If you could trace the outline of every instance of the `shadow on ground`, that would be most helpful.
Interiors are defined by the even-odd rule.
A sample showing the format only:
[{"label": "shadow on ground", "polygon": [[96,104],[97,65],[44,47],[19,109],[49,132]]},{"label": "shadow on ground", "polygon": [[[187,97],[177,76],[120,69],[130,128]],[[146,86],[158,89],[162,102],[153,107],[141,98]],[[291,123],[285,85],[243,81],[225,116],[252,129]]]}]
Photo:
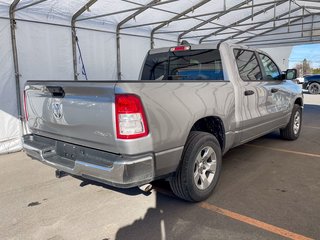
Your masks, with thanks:
[{"label": "shadow on ground", "polygon": [[[192,225],[192,218],[188,221],[185,213],[191,212],[198,207],[196,204],[189,203],[176,198],[171,191],[168,182],[160,180],[153,183],[154,192],[156,201],[155,207],[149,208],[143,218],[135,220],[131,225],[124,226],[117,231],[115,239],[118,240],[141,239],[155,240],[170,239],[190,239],[189,236],[191,234],[182,230],[185,229],[185,225]],[[92,181],[82,179],[80,186],[84,187],[90,184],[122,193],[131,196],[140,194],[149,195],[138,188],[124,189],[115,188]],[[157,191],[157,189],[166,193],[164,194]],[[183,215],[184,220],[182,220],[181,215]]]},{"label": "shadow on ground", "polygon": [[[269,150],[258,150],[249,146],[244,145],[233,149],[224,156],[221,177],[213,195],[206,202],[230,209],[272,224],[285,227],[292,230],[314,236],[318,231],[312,223],[301,226],[301,218],[308,215],[315,220],[319,218],[312,215],[313,210],[317,204],[315,200],[309,199],[310,209],[300,207],[306,203],[306,197],[313,191],[319,191],[314,182],[315,174],[311,171],[318,165],[309,160],[313,166],[305,166],[301,160],[307,161],[301,156],[287,155]],[[116,234],[115,240],[146,239],[150,240],[175,239],[214,239],[235,239],[279,239],[279,236],[239,223],[215,213],[209,213],[197,204],[185,202],[175,197],[171,191],[167,181],[157,181],[153,183],[156,192],[154,192],[156,201],[155,206],[147,210],[143,218],[138,219],[130,224],[119,229]],[[278,130],[263,137],[250,142],[249,144],[295,150],[309,138],[303,134],[300,141],[283,141]],[[306,104],[304,110],[306,117],[302,125],[319,127],[319,122],[320,105],[314,105]],[[137,188],[127,189],[120,189],[107,186],[93,181],[83,180],[80,186],[84,187],[91,184],[132,196],[146,193]],[[292,181],[298,173],[302,173],[307,170],[306,176],[303,176],[306,185],[314,187],[312,191],[297,180]],[[308,177],[311,184],[307,183]],[[310,143],[312,148],[314,144]],[[310,134],[307,132],[310,139]]]}]

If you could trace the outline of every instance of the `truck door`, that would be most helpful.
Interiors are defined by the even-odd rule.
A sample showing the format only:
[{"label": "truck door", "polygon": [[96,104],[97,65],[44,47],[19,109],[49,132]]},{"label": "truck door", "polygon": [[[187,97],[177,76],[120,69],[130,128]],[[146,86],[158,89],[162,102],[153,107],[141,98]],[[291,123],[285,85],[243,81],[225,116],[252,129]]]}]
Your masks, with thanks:
[{"label": "truck door", "polygon": [[291,113],[290,110],[290,103],[291,95],[290,95],[288,83],[282,79],[282,75],[278,67],[275,63],[270,57],[263,53],[257,53],[259,59],[261,64],[262,71],[264,76],[263,78],[266,82],[265,87],[267,91],[268,95],[268,99],[267,104],[269,113],[272,118],[274,126],[279,125],[285,124],[287,120],[287,115]]},{"label": "truck door", "polygon": [[255,138],[269,131],[276,125],[278,124],[274,122],[277,109],[274,108],[273,92],[273,88],[278,89],[277,86],[280,82],[266,78],[265,73],[258,55],[255,51],[244,49],[234,49],[233,52],[236,60],[236,64],[239,72],[240,93],[241,111],[240,109],[241,129],[241,142],[245,142]]}]

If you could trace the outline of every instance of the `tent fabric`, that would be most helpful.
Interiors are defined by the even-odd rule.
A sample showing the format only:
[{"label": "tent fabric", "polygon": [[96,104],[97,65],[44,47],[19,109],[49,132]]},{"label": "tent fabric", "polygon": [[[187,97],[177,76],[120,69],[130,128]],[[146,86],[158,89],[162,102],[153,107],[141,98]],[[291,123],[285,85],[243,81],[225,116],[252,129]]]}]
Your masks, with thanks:
[{"label": "tent fabric", "polygon": [[[76,31],[87,75],[89,80],[117,80],[117,40],[116,33],[117,25],[125,19],[148,5],[141,13],[125,22],[121,27],[120,34],[121,79],[133,80],[138,78],[142,62],[151,45],[151,34],[155,28],[163,24],[161,28],[154,32],[154,47],[175,46],[179,38],[187,40],[191,43],[208,42],[216,43],[226,39],[258,47],[289,46],[320,41],[320,2],[313,1],[257,0],[163,0],[159,1],[143,0],[98,0],[77,18],[76,25]],[[71,26],[72,16],[82,7],[90,1],[86,0],[21,0],[17,5],[15,14],[16,24],[15,29],[19,68],[21,99],[23,92],[23,86],[27,80],[74,80]],[[0,153],[6,153],[20,150],[22,146],[21,139],[22,134],[27,131],[22,127],[18,116],[14,65],[10,31],[9,8],[14,0],[0,0]],[[81,72],[80,60],[78,64],[78,79],[84,81],[85,77]],[[96,19],[92,17],[105,15]]]},{"label": "tent fabric", "polygon": [[0,153],[4,153],[17,151],[21,149],[21,126],[18,119],[15,88],[13,63],[10,38],[4,38],[3,36],[10,36],[10,26],[8,22],[4,20],[0,19],[0,55],[1,53],[0,62],[0,98],[1,96],[0,103]]}]

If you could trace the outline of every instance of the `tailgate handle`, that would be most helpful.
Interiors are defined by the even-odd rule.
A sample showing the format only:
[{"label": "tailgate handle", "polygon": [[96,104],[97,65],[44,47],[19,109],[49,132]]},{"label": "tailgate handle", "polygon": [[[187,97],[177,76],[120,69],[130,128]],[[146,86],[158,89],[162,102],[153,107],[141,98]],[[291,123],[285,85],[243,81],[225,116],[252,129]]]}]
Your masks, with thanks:
[{"label": "tailgate handle", "polygon": [[254,91],[250,90],[246,90],[244,93],[245,96],[253,95],[254,93]]},{"label": "tailgate handle", "polygon": [[53,97],[62,98],[65,96],[65,93],[63,88],[59,86],[47,86],[48,91],[52,94]]}]

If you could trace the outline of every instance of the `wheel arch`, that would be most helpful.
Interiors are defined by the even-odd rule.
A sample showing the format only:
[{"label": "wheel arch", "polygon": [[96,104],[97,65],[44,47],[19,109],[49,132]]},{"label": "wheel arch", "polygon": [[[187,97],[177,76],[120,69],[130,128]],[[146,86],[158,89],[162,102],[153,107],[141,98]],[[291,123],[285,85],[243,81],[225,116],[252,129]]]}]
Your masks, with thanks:
[{"label": "wheel arch", "polygon": [[302,97],[298,97],[297,99],[296,97],[294,104],[297,104],[302,107],[304,103],[303,104],[303,100]]},{"label": "wheel arch", "polygon": [[313,83],[316,83],[320,85],[320,82],[318,81],[312,80],[314,81],[311,81],[310,80],[309,85]]},{"label": "wheel arch", "polygon": [[209,116],[198,119],[195,123],[194,123],[189,132],[193,131],[197,131],[206,132],[214,135],[217,139],[220,145],[222,152],[224,151],[225,145],[225,129],[224,124],[221,118],[217,116]]}]

